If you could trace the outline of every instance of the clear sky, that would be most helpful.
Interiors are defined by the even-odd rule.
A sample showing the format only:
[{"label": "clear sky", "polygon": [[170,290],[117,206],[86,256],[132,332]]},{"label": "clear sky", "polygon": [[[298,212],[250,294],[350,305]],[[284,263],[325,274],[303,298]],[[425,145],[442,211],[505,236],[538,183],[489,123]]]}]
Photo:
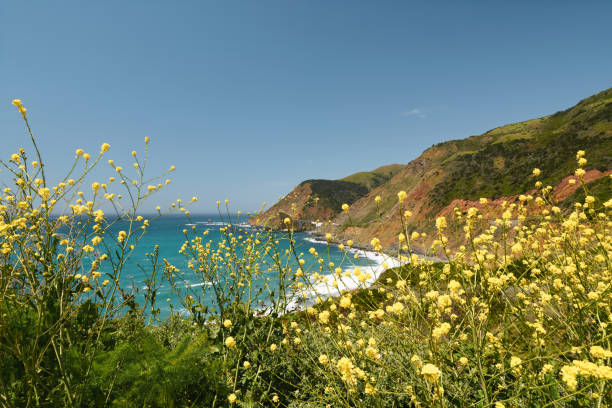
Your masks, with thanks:
[{"label": "clear sky", "polygon": [[3,1],[0,10],[0,120],[1,154],[4,159],[26,142],[23,124],[10,100],[23,99],[52,176],[68,168],[77,146],[96,154],[102,141],[112,144],[108,157],[130,168],[130,150],[142,150],[144,136],[151,137],[151,175],[176,164],[170,187],[150,201],[150,207],[197,194],[200,199],[192,212],[208,212],[216,208],[215,201],[230,198],[233,209],[247,211],[272,202],[307,178],[337,178],[390,163],[407,163],[435,143],[482,133],[497,126],[549,114],[570,107],[582,98],[612,86],[612,1],[338,1],[334,0],[100,1],[28,1]]}]

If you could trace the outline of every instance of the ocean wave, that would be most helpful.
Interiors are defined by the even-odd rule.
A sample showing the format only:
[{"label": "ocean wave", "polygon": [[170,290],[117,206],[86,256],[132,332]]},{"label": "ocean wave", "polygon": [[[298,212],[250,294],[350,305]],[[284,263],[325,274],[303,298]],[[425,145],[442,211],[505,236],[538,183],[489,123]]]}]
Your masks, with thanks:
[{"label": "ocean wave", "polygon": [[213,282],[210,282],[206,281],[208,282],[204,282],[193,284],[186,284],[186,287],[199,287],[207,285],[208,286],[212,286],[213,284]]},{"label": "ocean wave", "polygon": [[207,225],[212,226],[225,226],[229,225],[229,223],[221,221],[203,221],[201,222],[197,222],[197,224]]},{"label": "ocean wave", "polygon": [[[312,305],[316,302],[317,297],[324,299],[331,297],[338,296],[344,291],[350,291],[360,287],[366,288],[373,284],[383,272],[389,268],[397,267],[402,264],[398,259],[371,252],[370,255],[376,263],[369,266],[357,266],[350,268],[346,268],[343,272],[351,272],[349,277],[344,276],[338,277],[333,274],[322,275],[319,281],[313,284],[310,288],[299,293],[294,293],[293,298],[288,307],[289,311],[294,310],[299,310],[303,307],[305,308]],[[355,268],[359,268],[364,273],[369,273],[371,277],[360,283],[354,275]],[[338,283],[337,287],[332,285],[334,278]]]},{"label": "ocean wave", "polygon": [[327,241],[318,239],[313,237],[304,237],[303,240],[311,243],[320,244],[327,244]]},{"label": "ocean wave", "polygon": [[[355,248],[347,248],[345,245],[344,251],[348,254],[356,254],[361,258],[365,258],[373,262],[378,263],[383,263],[386,256],[378,252],[361,249]],[[305,240],[304,241],[316,244],[327,244],[327,240],[323,240],[313,237],[305,237],[301,239]],[[332,244],[333,246],[338,247],[338,244]]]},{"label": "ocean wave", "polygon": [[190,314],[190,313],[186,308],[182,307],[178,309],[177,308],[177,313],[182,316],[189,316]]},{"label": "ocean wave", "polygon": [[199,224],[197,225],[218,226],[230,226],[240,228],[250,229],[253,228],[250,224],[246,223],[235,223],[220,221],[198,221],[194,223],[196,224],[185,224],[188,225],[192,225]]},{"label": "ocean wave", "polygon": [[[157,286],[157,289],[165,289],[166,287],[167,286],[161,284]],[[142,286],[141,290],[147,290],[150,288],[146,285],[144,286]]]}]

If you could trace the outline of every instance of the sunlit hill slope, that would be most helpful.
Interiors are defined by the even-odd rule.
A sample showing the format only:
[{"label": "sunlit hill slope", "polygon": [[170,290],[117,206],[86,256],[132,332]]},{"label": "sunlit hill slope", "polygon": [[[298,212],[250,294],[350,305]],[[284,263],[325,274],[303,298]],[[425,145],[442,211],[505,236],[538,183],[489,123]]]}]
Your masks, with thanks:
[{"label": "sunlit hill slope", "polygon": [[[439,214],[448,214],[455,207],[462,209],[472,206],[481,206],[478,200],[482,197],[499,201],[516,201],[519,195],[534,189],[534,179],[529,176],[534,168],[540,168],[542,183],[554,187],[552,197],[561,203],[575,193],[579,183],[571,184],[569,178],[576,166],[575,157],[577,150],[586,150],[588,159],[586,181],[591,182],[598,180],[612,169],[612,89],[608,89],[581,101],[569,109],[544,117],[498,127],[481,135],[436,144],[407,164],[385,166],[370,172],[357,173],[340,180],[309,180],[303,182],[274,206],[253,219],[252,223],[277,227],[282,226],[281,217],[289,216],[305,228],[311,228],[311,221],[328,222],[319,232],[331,232],[339,239],[351,238],[367,247],[366,237],[377,236],[385,247],[393,246],[401,227],[396,216],[399,209],[397,191],[405,191],[408,197],[402,207],[414,213],[408,222],[410,229],[426,229]],[[343,202],[349,205],[350,218],[340,209]],[[601,187],[608,195],[610,190],[605,181],[600,181]],[[374,201],[376,196],[381,197],[379,202]]]}]

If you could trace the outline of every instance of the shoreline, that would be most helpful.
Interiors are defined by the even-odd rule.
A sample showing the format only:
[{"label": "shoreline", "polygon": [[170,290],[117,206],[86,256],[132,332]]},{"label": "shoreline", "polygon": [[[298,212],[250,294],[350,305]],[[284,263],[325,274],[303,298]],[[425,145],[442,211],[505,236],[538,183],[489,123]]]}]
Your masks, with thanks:
[{"label": "shoreline", "polygon": [[[340,296],[344,293],[353,291],[357,289],[369,289],[385,271],[411,263],[409,259],[403,261],[388,253],[375,251],[367,246],[353,245],[348,248],[344,242],[335,240],[327,240],[319,231],[299,231],[303,235],[302,240],[313,244],[333,246],[340,251],[339,246],[344,245],[343,251],[346,255],[347,266],[342,269],[341,277],[330,271],[320,274],[316,271],[308,274],[310,278],[306,277],[310,283],[298,291],[288,293],[288,301],[284,311],[279,311],[280,315],[303,311],[317,303],[317,299],[325,300]],[[288,233],[288,230],[268,229],[248,224],[230,224],[236,228],[242,228],[263,231],[270,231],[278,233]],[[415,251],[414,253],[421,259],[431,260],[437,262],[446,262],[444,260]],[[354,255],[367,260],[370,265],[357,265],[351,261]],[[228,225],[226,222],[196,222],[199,226],[215,226]],[[260,316],[270,314],[269,305],[261,305],[257,311]],[[189,288],[211,285],[211,282],[190,283]],[[360,276],[354,275],[357,268],[361,271]],[[311,276],[318,273],[318,278],[314,281]]]},{"label": "shoreline", "polygon": [[[320,275],[318,279],[312,283],[311,287],[292,294],[293,299],[288,304],[287,309],[287,313],[299,312],[317,303],[317,298],[324,300],[334,297],[340,296],[343,292],[348,292],[359,288],[366,289],[376,282],[380,275],[389,269],[398,267],[403,265],[409,263],[409,260],[402,263],[399,259],[383,253],[376,252],[366,248],[353,246],[343,250],[348,254],[356,254],[373,262],[373,264],[365,266],[354,265],[344,269],[341,276],[331,273]],[[340,243],[325,240],[311,232],[305,232],[311,237],[304,240],[314,243],[333,245],[338,247]],[[355,274],[355,269],[359,269],[366,278],[360,281]],[[344,276],[349,272],[351,276]],[[337,281],[337,286],[333,284]]]},{"label": "shoreline", "polygon": [[[374,265],[362,266],[353,266],[343,270],[343,275],[340,277],[332,273],[321,275],[317,282],[313,283],[311,288],[292,294],[293,298],[289,304],[286,313],[300,312],[317,303],[318,296],[323,300],[335,297],[341,296],[342,292],[348,292],[358,289],[367,289],[371,287],[386,270],[402,266],[410,263],[409,259],[403,262],[398,258],[385,253],[378,252],[368,248],[354,245],[343,250],[347,253],[357,254],[366,258],[369,260],[374,261]],[[331,245],[338,247],[342,242],[327,240],[319,233],[315,231],[302,231],[311,237],[304,239],[308,242]],[[412,252],[420,258],[436,262],[446,262],[448,261],[438,257],[425,255],[417,251]],[[358,268],[365,274],[369,274],[371,276],[361,282],[355,277],[354,272]],[[345,272],[351,272],[349,277],[344,276]],[[337,287],[333,285],[335,279],[338,283]]]}]

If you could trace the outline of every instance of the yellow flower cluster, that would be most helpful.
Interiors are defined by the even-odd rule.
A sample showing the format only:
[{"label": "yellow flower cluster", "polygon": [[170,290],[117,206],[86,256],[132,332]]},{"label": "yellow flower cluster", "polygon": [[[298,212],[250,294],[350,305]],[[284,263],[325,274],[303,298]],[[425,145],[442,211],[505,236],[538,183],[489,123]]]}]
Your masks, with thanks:
[{"label": "yellow flower cluster", "polygon": [[563,382],[565,382],[570,390],[575,390],[577,386],[579,376],[586,377],[591,377],[602,380],[612,381],[612,367],[604,365],[600,365],[584,360],[574,360],[571,365],[566,365],[562,367],[560,371]]}]

